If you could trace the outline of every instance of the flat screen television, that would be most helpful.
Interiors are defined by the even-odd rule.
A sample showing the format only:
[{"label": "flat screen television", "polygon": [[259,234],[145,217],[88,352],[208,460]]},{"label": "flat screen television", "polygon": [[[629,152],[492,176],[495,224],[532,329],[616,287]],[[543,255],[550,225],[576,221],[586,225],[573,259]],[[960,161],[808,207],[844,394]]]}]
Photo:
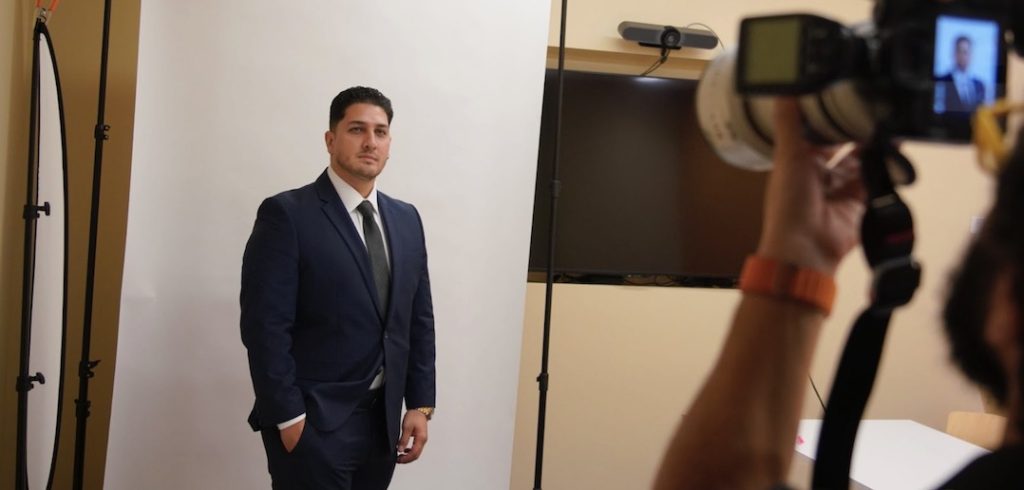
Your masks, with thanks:
[{"label": "flat screen television", "polygon": [[[561,184],[558,206],[554,268],[559,281],[634,284],[683,285],[733,287],[746,256],[754,251],[760,231],[766,174],[735,169],[719,159],[703,138],[694,112],[697,81],[565,71],[559,175]],[[546,267],[557,95],[556,70],[546,72],[529,267],[531,280],[543,280]]]}]

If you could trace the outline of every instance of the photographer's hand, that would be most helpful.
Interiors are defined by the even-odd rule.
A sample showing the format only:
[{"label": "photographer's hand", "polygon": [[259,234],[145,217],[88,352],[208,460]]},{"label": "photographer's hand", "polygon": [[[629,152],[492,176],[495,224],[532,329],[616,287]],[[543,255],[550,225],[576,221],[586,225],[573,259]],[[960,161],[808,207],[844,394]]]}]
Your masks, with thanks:
[{"label": "photographer's hand", "polygon": [[[770,296],[744,294],[716,365],[689,410],[670,445],[656,480],[655,489],[768,488],[785,481],[794,450],[794,442],[807,382],[807,374],[825,315],[821,310],[800,302]],[[765,220],[758,255],[805,267],[810,267],[830,275],[858,241],[863,195],[856,152],[829,168],[825,165],[835,154],[835,149],[816,146],[806,140],[796,104],[791,99],[777,102],[775,125],[776,139],[774,165],[766,195]]]},{"label": "photographer's hand", "polygon": [[837,148],[816,146],[806,140],[799,110],[794,99],[780,99],[776,104],[774,165],[767,189],[764,219],[758,255],[816,269],[829,275],[833,274],[839,262],[859,241],[859,225],[864,212],[864,192],[860,177],[860,164],[856,151],[847,155],[829,169],[826,165],[836,153]]}]

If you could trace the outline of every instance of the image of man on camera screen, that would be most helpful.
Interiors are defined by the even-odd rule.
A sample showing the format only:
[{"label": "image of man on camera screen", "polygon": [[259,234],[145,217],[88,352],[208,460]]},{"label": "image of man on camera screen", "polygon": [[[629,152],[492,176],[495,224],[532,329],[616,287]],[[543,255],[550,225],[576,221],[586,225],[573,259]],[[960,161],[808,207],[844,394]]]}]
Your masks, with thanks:
[{"label": "image of man on camera screen", "polygon": [[987,21],[963,18],[941,17],[938,22],[936,35],[935,66],[936,85],[935,92],[935,113],[955,112],[964,113],[972,112],[980,105],[993,102],[995,90],[992,86],[995,77],[997,52],[996,45],[998,41],[994,25]]},{"label": "image of man on camera screen", "polygon": [[937,91],[942,97],[941,101],[945,111],[958,112],[972,112],[985,98],[986,89],[983,82],[978,78],[971,75],[969,71],[973,44],[971,38],[964,36],[958,36],[955,42],[955,64],[954,69],[938,79],[942,90]]}]

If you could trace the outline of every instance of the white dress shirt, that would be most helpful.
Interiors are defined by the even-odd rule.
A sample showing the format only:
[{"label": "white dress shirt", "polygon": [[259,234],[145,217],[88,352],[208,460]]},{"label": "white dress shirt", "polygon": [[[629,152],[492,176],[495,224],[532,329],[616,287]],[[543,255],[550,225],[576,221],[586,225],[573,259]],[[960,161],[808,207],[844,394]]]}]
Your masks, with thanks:
[{"label": "white dress shirt", "polygon": [[[359,192],[337,175],[333,168],[328,167],[327,173],[329,178],[340,198],[365,248],[365,235],[363,229],[363,215],[357,208],[364,200],[370,202],[373,208],[373,217],[380,232],[383,241],[386,259],[390,268],[390,258],[387,244],[387,240],[379,210],[377,191],[375,185],[366,198]],[[295,424],[305,419],[307,414],[303,413],[295,418],[278,424],[278,429],[282,430]],[[382,368],[371,383],[370,390],[379,389],[384,384],[384,373]]]},{"label": "white dress shirt", "polygon": [[959,70],[954,70],[952,73],[952,77],[962,103],[968,105],[977,104],[976,95],[975,89],[972,77],[967,72]]},{"label": "white dress shirt", "polygon": [[327,172],[330,180],[334,186],[345,207],[349,217],[352,221],[359,236],[365,247],[365,238],[363,228],[363,214],[356,208],[365,200],[370,202],[374,211],[373,216],[377,226],[381,233],[384,245],[385,255],[390,268],[390,259],[387,239],[379,211],[378,198],[377,190],[375,186],[365,198],[359,192],[337,175],[333,169],[329,167]]}]

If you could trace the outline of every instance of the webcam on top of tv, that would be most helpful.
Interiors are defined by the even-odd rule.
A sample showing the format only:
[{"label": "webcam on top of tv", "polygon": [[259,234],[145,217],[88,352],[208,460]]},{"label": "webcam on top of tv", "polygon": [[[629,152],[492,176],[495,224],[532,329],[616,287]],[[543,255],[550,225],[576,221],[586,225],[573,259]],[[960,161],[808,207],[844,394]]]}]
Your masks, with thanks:
[{"label": "webcam on top of tv", "polygon": [[677,27],[626,21],[619,23],[618,30],[620,35],[624,40],[637,42],[642,46],[677,50],[682,48],[713,49],[718,45],[719,39],[715,34],[707,30]]}]

